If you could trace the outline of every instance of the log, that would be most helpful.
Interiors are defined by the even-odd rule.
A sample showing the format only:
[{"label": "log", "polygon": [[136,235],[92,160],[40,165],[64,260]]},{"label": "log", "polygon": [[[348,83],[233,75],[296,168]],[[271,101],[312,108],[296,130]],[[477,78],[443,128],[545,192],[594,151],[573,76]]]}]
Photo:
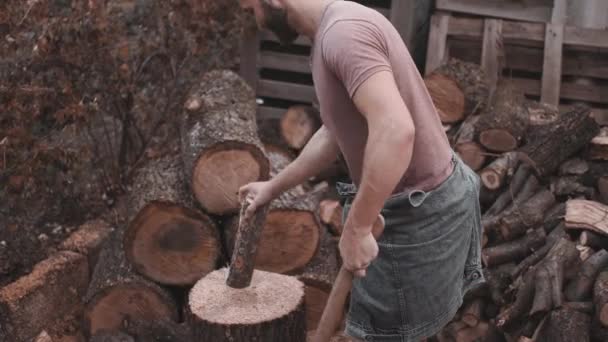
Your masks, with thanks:
[{"label": "log", "polygon": [[599,342],[608,341],[608,328],[602,326],[601,323],[596,320],[592,320],[591,329],[590,333],[592,338],[596,341]]},{"label": "log", "polygon": [[602,271],[598,276],[594,283],[593,292],[593,301],[595,305],[596,318],[601,324],[604,328],[608,328],[608,271]]},{"label": "log", "polygon": [[455,335],[456,342],[472,342],[476,341],[483,340],[491,333],[491,328],[492,328],[488,322],[481,322],[474,327],[470,327],[459,330]]},{"label": "log", "polygon": [[459,122],[465,118],[465,96],[463,91],[455,80],[445,75],[435,71],[423,79],[434,104],[437,109],[442,123],[447,124]]},{"label": "log", "polygon": [[596,250],[604,249],[608,249],[608,237],[588,230],[584,230],[579,237],[579,242],[581,245],[590,247]]},{"label": "log", "polygon": [[486,163],[486,151],[475,139],[475,127],[480,117],[479,115],[471,115],[464,120],[455,136],[454,143],[454,150],[465,163],[468,166],[475,171],[479,170]]},{"label": "log", "polygon": [[486,103],[489,96],[489,86],[487,78],[484,72],[481,68],[479,64],[466,62],[453,58],[451,58],[434,71],[434,73],[442,74],[455,81],[464,94],[465,104],[464,115],[466,116],[478,114],[486,107]]},{"label": "log", "polygon": [[500,219],[498,226],[502,237],[506,242],[523,235],[528,228],[532,228],[542,223],[543,221],[545,212],[553,206],[555,202],[555,198],[549,190],[542,190],[525,202],[518,206],[514,206],[513,210],[512,210]]},{"label": "log", "polygon": [[608,161],[608,127],[603,127],[600,131],[600,133],[593,138],[590,143],[588,153],[588,158],[592,160],[599,160]]},{"label": "log", "polygon": [[59,247],[60,250],[67,250],[78,253],[87,257],[89,266],[89,274],[92,274],[93,271],[98,259],[99,254],[103,245],[111,233],[112,227],[106,222],[100,219],[95,219],[82,224],[77,230],[70,234],[67,239],[62,242]]},{"label": "log", "polygon": [[91,336],[89,342],[135,342],[136,340],[131,336],[125,333],[120,331],[115,331],[101,330]]},{"label": "log", "polygon": [[235,289],[225,285],[225,280],[227,273],[227,269],[221,269],[210,273],[196,283],[190,292],[188,300],[188,322],[192,328],[194,340],[200,341],[235,342],[264,341],[284,340],[298,342],[306,342],[306,321],[304,303],[304,284],[294,277],[256,270],[253,274],[251,286],[243,289]]},{"label": "log", "polygon": [[549,125],[539,132],[534,139],[530,141],[519,150],[530,158],[535,171],[539,177],[545,177],[554,173],[562,163],[590,142],[592,138],[596,136],[599,131],[597,123],[591,118],[589,109],[581,106],[577,106],[571,111],[563,115],[554,123]]},{"label": "log", "polygon": [[590,341],[590,332],[591,320],[589,315],[570,309],[560,309],[550,312],[546,323],[541,330],[538,337],[538,341],[565,342],[575,341],[586,342]]},{"label": "log", "polygon": [[580,260],[583,262],[587,261],[595,251],[589,247],[587,246],[577,245],[576,247],[579,252]]},{"label": "log", "polygon": [[165,319],[177,321],[178,317],[177,305],[168,291],[158,285],[136,273],[131,263],[127,261],[122,245],[124,234],[124,229],[118,228],[111,235],[101,252],[96,266],[85,298],[84,327],[86,336],[91,336],[101,330],[114,331],[119,331],[125,322],[141,320],[155,321]]},{"label": "log", "polygon": [[165,319],[154,321],[143,321],[145,320],[130,321],[128,325],[124,328],[125,332],[132,336],[137,341],[150,341],[185,342],[189,342],[193,341],[191,327],[186,323],[178,323]]},{"label": "log", "polygon": [[483,317],[482,318],[482,314],[485,302],[481,298],[477,298],[472,301],[465,307],[462,315],[461,320],[470,327],[474,327],[478,325]]},{"label": "log", "polygon": [[494,216],[500,213],[505,209],[512,203],[512,199],[518,194],[528,179],[530,175],[531,171],[529,167],[525,165],[520,165],[517,169],[512,178],[506,190],[502,192],[500,196],[496,200],[492,206],[485,212],[484,211],[484,216]]},{"label": "log", "polygon": [[484,248],[482,252],[482,259],[484,266],[489,267],[511,261],[520,260],[524,258],[545,244],[546,234],[543,229],[536,229],[521,238],[492,247]]},{"label": "log", "polygon": [[343,227],[342,220],[342,207],[339,201],[329,199],[325,199],[320,202],[319,207],[319,215],[322,223],[323,223],[328,227],[332,234],[336,236],[340,236],[342,232]]},{"label": "log", "polygon": [[69,251],[60,251],[35,265],[33,271],[0,289],[0,338],[4,341],[32,341],[41,330],[51,327],[58,317],[62,317],[75,311],[82,305],[82,296],[85,294],[89,278],[88,262],[85,256]]},{"label": "log", "polygon": [[500,152],[507,152],[515,150],[521,143],[529,124],[529,113],[525,104],[525,98],[522,89],[517,89],[511,81],[503,80],[498,85],[491,105],[487,112],[481,116],[478,125],[479,136],[478,139],[482,146],[491,151]]},{"label": "log", "polygon": [[574,197],[583,196],[587,198],[593,198],[595,193],[595,189],[590,187],[585,186],[578,181],[579,176],[564,176],[560,177],[554,178],[551,181],[550,188],[554,195],[560,197]]},{"label": "log", "polygon": [[496,304],[502,306],[506,304],[503,294],[511,284],[512,279],[510,278],[510,274],[512,270],[515,265],[509,264],[504,264],[495,269],[490,269],[484,268],[484,276],[486,279],[486,283],[489,289],[491,300]]},{"label": "log", "polygon": [[513,175],[515,172],[519,162],[519,157],[517,152],[509,152],[502,155],[502,156],[496,159],[480,172],[480,176],[483,184],[488,188],[494,190],[502,187],[507,177]]},{"label": "log", "polygon": [[308,331],[316,330],[335,280],[339,271],[341,263],[338,246],[338,239],[332,237],[328,232],[324,232],[322,236],[319,251],[312,260],[305,268],[303,272],[296,277],[305,284],[306,327]]},{"label": "log", "polygon": [[565,222],[568,229],[586,229],[600,234],[604,236],[608,236],[608,220],[605,219],[608,217],[608,206],[595,201],[581,200],[576,199],[567,201]]},{"label": "log", "polygon": [[595,253],[583,263],[576,276],[566,287],[565,296],[569,301],[583,301],[591,298],[593,286],[598,274],[608,266],[608,251],[602,249]]},{"label": "log", "polygon": [[594,306],[593,302],[589,301],[590,302],[567,302],[563,303],[562,307],[565,308],[572,310],[579,311],[579,312],[591,315],[594,313]]},{"label": "log", "polygon": [[558,174],[561,176],[576,175],[583,175],[589,171],[589,164],[586,160],[576,157],[575,158],[569,159],[560,165]]},{"label": "log", "polygon": [[563,201],[559,203],[557,203],[546,213],[543,224],[543,229],[548,233],[552,232],[559,224],[563,222],[566,210],[566,205]]},{"label": "log", "polygon": [[187,186],[184,181],[181,161],[178,155],[170,155],[152,161],[135,172],[132,189],[129,193],[129,223],[126,228],[123,244],[126,257],[138,273],[158,283],[168,285],[191,285],[203,276],[216,268],[221,256],[221,242],[218,228],[212,219],[205,214],[195,209],[193,197],[187,191]]},{"label": "log", "polygon": [[599,198],[602,203],[608,205],[608,176],[603,176],[605,177],[600,177],[597,182],[597,186],[599,194]]},{"label": "log", "polygon": [[296,150],[301,150],[320,127],[321,125],[319,112],[314,107],[305,105],[293,105],[285,112],[281,119],[280,126],[281,135],[288,146]]},{"label": "log", "polygon": [[236,214],[240,207],[237,193],[240,187],[250,182],[266,180],[269,175],[269,163],[263,151],[262,145],[257,133],[255,93],[235,72],[224,70],[215,70],[205,74],[197,87],[193,89],[186,104],[180,126],[181,148],[187,182],[189,182],[195,197],[206,212],[219,215]]}]

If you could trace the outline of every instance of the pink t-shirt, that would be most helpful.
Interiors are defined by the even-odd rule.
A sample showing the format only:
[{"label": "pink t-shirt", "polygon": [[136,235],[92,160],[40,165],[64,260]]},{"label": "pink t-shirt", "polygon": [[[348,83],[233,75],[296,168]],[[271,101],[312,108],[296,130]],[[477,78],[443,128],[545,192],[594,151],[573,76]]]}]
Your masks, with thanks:
[{"label": "pink t-shirt", "polygon": [[[374,73],[383,70],[392,72],[402,97],[412,116],[416,131],[412,159],[409,167],[394,192],[400,192],[407,189],[431,190],[445,180],[452,170],[452,152],[438,115],[422,78],[401,37],[392,24],[381,13],[352,1],[336,1],[328,6],[323,15],[313,46],[311,57],[311,67],[322,120],[327,129],[335,136],[349,169],[350,175],[356,185],[360,185],[364,152],[367,138],[367,125],[365,119],[353,103],[352,98],[359,86]],[[397,154],[394,158],[394,163],[405,162]]]}]

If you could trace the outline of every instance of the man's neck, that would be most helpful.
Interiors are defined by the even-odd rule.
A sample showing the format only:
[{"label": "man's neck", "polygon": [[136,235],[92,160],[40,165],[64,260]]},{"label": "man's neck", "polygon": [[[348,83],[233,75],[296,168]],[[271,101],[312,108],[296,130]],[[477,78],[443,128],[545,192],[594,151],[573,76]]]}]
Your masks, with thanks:
[{"label": "man's neck", "polygon": [[314,40],[327,6],[337,0],[309,0],[307,1],[286,1],[290,23],[300,34],[305,36],[312,40]]}]

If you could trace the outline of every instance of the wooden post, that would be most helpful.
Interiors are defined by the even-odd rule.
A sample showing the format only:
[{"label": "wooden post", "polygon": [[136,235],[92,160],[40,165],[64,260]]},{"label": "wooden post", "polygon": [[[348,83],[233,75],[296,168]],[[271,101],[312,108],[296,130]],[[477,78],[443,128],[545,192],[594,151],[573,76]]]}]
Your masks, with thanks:
[{"label": "wooden post", "polygon": [[559,24],[547,23],[546,28],[544,57],[541,96],[541,102],[555,106],[559,105],[560,92],[561,86],[562,60],[562,54],[564,30],[564,24]]},{"label": "wooden post", "polygon": [[484,19],[484,28],[481,63],[482,67],[488,78],[490,93],[490,98],[492,98],[498,82],[499,75],[502,71],[500,60],[504,54],[502,34],[502,20],[496,19]]},{"label": "wooden post", "polygon": [[450,14],[439,13],[432,16],[430,32],[428,44],[425,70],[425,74],[428,75],[442,64],[446,55],[446,49],[447,35],[450,17]]}]

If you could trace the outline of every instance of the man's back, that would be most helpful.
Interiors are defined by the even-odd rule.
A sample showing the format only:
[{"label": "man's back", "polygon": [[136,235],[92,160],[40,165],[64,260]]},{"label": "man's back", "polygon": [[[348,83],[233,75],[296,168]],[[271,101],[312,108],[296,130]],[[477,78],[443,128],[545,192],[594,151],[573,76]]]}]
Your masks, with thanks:
[{"label": "man's back", "polygon": [[[367,123],[353,103],[352,98],[360,85],[375,72],[384,70],[392,72],[402,97],[412,116],[416,131],[413,156],[410,165],[395,192],[407,189],[431,190],[445,180],[452,170],[451,150],[435,108],[418,71],[402,39],[390,22],[379,13],[362,5],[349,1],[337,1],[328,6],[323,16],[314,43],[311,59],[314,80],[324,125],[332,132],[341,148],[355,184],[360,183],[363,158],[367,137]],[[400,162],[400,156],[395,156],[395,162]]]}]

